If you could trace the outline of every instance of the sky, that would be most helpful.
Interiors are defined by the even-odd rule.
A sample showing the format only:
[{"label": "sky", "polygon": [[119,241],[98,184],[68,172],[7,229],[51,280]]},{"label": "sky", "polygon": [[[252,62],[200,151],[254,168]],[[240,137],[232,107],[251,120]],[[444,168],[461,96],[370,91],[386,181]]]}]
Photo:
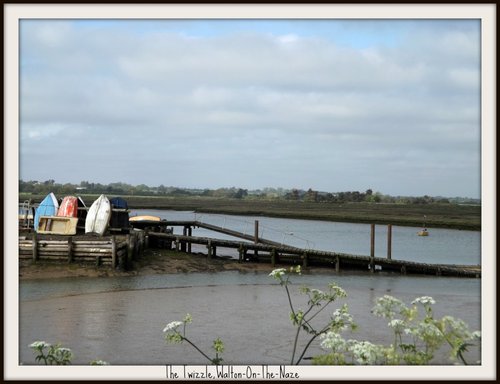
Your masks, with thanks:
[{"label": "sky", "polygon": [[58,183],[98,182],[104,184],[120,182],[136,185],[206,188],[238,187],[253,190],[267,187],[308,189],[329,192],[374,190],[388,195],[481,197],[481,50],[480,20],[385,20],[331,20],[145,20],[25,19],[20,21],[20,79],[19,178],[25,181],[54,179]]}]

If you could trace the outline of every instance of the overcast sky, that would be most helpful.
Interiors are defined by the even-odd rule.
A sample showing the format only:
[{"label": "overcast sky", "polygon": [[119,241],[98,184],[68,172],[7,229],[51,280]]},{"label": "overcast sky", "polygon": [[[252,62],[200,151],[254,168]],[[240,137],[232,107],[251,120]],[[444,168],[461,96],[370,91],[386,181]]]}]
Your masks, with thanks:
[{"label": "overcast sky", "polygon": [[308,189],[331,192],[372,189],[385,194],[480,197],[480,20],[330,20],[302,21],[240,20],[156,21],[24,20],[20,21],[20,178],[26,181],[54,179],[59,183],[99,182],[105,184],[115,182],[200,188],[238,187],[250,189],[273,187]]}]

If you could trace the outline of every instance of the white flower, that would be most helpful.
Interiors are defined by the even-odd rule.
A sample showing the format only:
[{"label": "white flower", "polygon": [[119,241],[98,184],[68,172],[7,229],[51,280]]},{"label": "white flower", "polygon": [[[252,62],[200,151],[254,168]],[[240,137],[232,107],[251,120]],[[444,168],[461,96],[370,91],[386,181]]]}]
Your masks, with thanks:
[{"label": "white flower", "polygon": [[380,317],[392,319],[395,315],[401,313],[406,307],[402,301],[392,296],[388,295],[384,295],[383,297],[378,299],[376,304],[372,311],[375,315]]},{"label": "white flower", "polygon": [[419,303],[425,306],[428,305],[432,305],[436,303],[434,299],[432,297],[428,296],[424,296],[417,298],[411,302],[413,303],[411,304],[415,304]]},{"label": "white flower", "polygon": [[375,363],[377,358],[377,353],[378,349],[377,346],[367,341],[360,341],[362,342],[357,342],[353,344],[352,348],[352,352],[356,360],[360,364],[367,365],[371,365]]},{"label": "white flower", "polygon": [[167,332],[172,331],[176,331],[179,326],[183,325],[183,322],[178,321],[174,321],[168,324],[167,324],[163,331],[164,333]]},{"label": "white flower", "polygon": [[320,344],[321,347],[327,350],[330,350],[337,351],[345,349],[345,348],[347,344],[345,340],[337,333],[329,331],[325,334],[321,335],[321,337],[323,340]]},{"label": "white flower", "polygon": [[400,332],[404,329],[405,323],[403,320],[397,319],[392,319],[388,324],[389,327],[394,329],[394,331],[399,332]]},{"label": "white flower", "polygon": [[474,331],[471,336],[472,336],[472,339],[476,340],[480,340],[481,338],[481,331]]},{"label": "white flower", "polygon": [[280,280],[282,276],[286,274],[286,269],[282,268],[280,268],[272,271],[272,272],[268,275],[276,279]]},{"label": "white flower", "polygon": [[36,341],[29,345],[30,348],[36,349],[40,349],[52,347],[50,346],[52,345],[44,341]]}]

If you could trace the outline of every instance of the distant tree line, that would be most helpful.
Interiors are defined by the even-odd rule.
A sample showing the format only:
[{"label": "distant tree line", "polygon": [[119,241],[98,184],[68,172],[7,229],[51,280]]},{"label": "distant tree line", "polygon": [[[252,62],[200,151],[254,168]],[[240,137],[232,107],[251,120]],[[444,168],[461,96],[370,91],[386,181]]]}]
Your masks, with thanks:
[{"label": "distant tree line", "polygon": [[468,203],[479,204],[481,200],[459,197],[451,198],[424,196],[419,197],[405,196],[394,196],[384,195],[371,189],[365,191],[323,192],[310,189],[306,190],[297,189],[269,188],[250,190],[235,187],[212,189],[200,189],[182,188],[162,185],[155,187],[151,187],[144,184],[135,185],[119,182],[107,184],[103,184],[86,181],[81,181],[78,185],[69,183],[61,184],[51,179],[44,181],[19,181],[19,192],[37,195],[45,194],[52,192],[58,195],[99,194],[117,195],[162,196],[180,197],[199,196],[218,198],[282,200],[327,203],[340,203],[357,202],[380,203],[426,204],[441,203]]}]

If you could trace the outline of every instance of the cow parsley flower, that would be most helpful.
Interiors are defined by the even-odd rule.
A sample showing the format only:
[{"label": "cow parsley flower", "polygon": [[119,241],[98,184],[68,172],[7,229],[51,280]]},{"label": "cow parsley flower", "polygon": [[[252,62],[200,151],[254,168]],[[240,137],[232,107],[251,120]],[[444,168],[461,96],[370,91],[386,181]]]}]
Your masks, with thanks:
[{"label": "cow parsley flower", "polygon": [[282,268],[280,268],[272,271],[269,275],[270,276],[277,280],[281,280],[281,277],[285,275],[286,273],[286,269]]},{"label": "cow parsley flower", "polygon": [[424,296],[417,298],[411,302],[414,305],[418,303],[423,305],[425,306],[429,305],[433,305],[436,303],[434,299],[432,297],[428,296]]},{"label": "cow parsley flower", "polygon": [[44,341],[36,341],[29,345],[30,348],[35,349],[41,349],[39,350],[46,348],[50,348],[51,346],[52,345]]},{"label": "cow parsley flower", "polygon": [[185,323],[178,321],[174,321],[168,324],[167,324],[163,331],[164,333],[172,331],[177,331],[177,328]]}]

